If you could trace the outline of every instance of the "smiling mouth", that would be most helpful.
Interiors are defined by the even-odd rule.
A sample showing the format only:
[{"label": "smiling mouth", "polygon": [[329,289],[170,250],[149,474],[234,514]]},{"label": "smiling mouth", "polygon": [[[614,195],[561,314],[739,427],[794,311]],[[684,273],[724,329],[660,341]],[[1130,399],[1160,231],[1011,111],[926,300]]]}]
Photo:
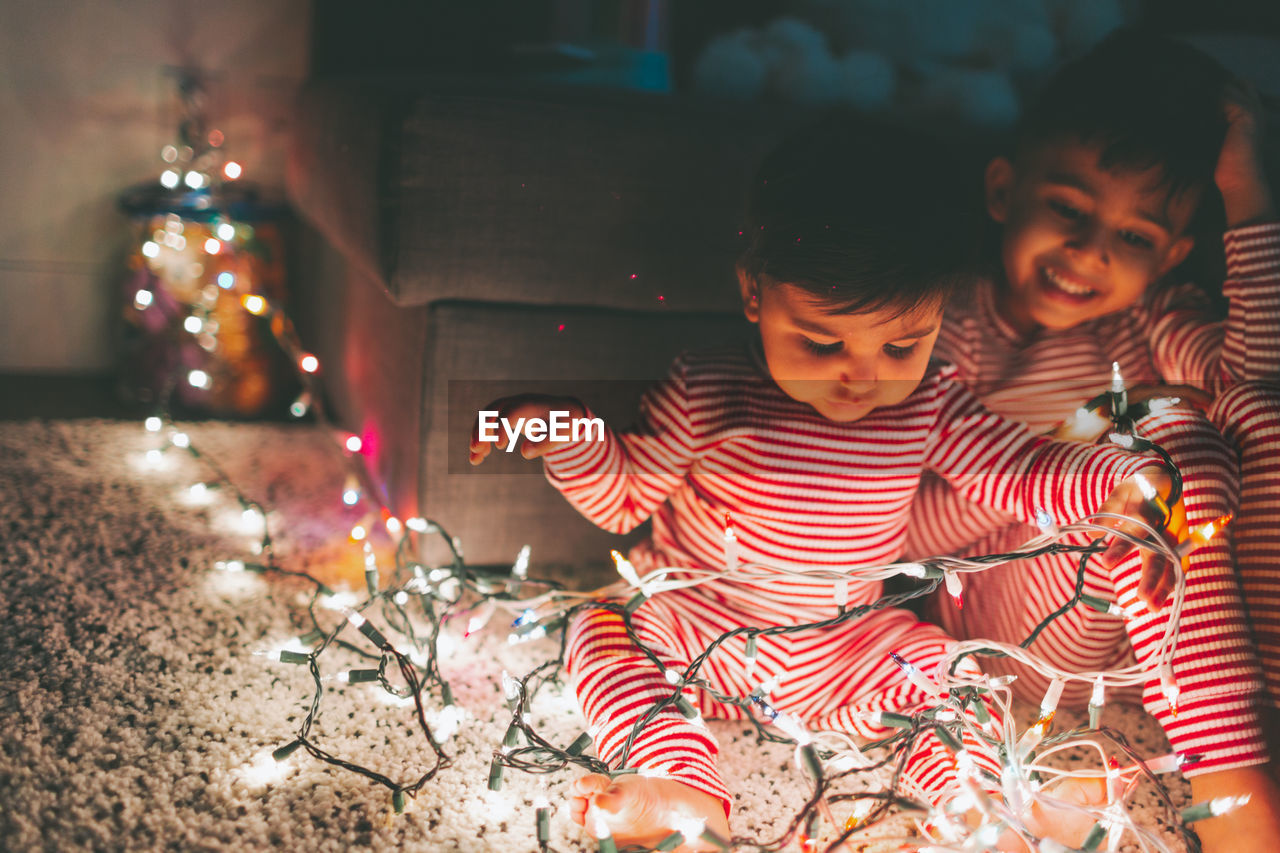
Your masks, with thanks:
[{"label": "smiling mouth", "polygon": [[1041,279],[1044,289],[1055,295],[1066,298],[1072,301],[1086,301],[1097,295],[1097,291],[1071,276],[1060,271],[1049,267],[1043,267]]}]

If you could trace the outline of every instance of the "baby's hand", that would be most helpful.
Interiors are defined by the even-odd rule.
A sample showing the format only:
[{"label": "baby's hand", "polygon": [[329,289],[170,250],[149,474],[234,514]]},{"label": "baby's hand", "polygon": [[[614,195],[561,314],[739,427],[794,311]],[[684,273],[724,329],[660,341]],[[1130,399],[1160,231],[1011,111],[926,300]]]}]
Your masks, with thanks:
[{"label": "baby's hand", "polygon": [[519,442],[519,452],[524,459],[534,459],[567,443],[563,441],[553,441],[548,438],[532,439],[520,429],[519,423],[536,418],[548,423],[551,412],[567,412],[569,418],[585,418],[586,410],[582,403],[573,398],[531,394],[527,394],[497,399],[482,411],[497,413],[496,440],[481,440],[481,423],[478,416],[472,432],[469,450],[469,461],[473,466],[481,464],[493,448],[504,449],[514,441],[507,429],[519,433],[514,440]]},{"label": "baby's hand", "polygon": [[[1171,494],[1172,477],[1162,465],[1151,465],[1117,486],[1099,511],[1140,519],[1149,526],[1158,529],[1169,544],[1174,547],[1188,535],[1185,511],[1181,500],[1165,512],[1164,496]],[[1166,556],[1143,548],[1142,557],[1142,573],[1137,594],[1152,612],[1158,611],[1166,602],[1176,583],[1176,568]],[[1137,546],[1116,536],[1101,556],[1102,564],[1110,569]],[[1107,520],[1102,523],[1142,538],[1148,538],[1149,534],[1135,523]],[[1149,485],[1147,492],[1153,486],[1159,497],[1148,499],[1137,477],[1143,477]]]},{"label": "baby's hand", "polygon": [[1241,82],[1229,86],[1224,96],[1223,110],[1228,126],[1215,170],[1215,182],[1223,198],[1228,228],[1275,218],[1270,191],[1263,172],[1261,152],[1261,103],[1251,88]]}]

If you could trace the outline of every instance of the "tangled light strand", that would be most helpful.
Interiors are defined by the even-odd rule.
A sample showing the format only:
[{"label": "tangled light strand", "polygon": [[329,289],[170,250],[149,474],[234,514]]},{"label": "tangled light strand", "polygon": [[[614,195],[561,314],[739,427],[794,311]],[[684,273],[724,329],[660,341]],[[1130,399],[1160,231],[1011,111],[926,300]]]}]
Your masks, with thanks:
[{"label": "tangled light strand", "polygon": [[[649,708],[609,763],[588,753],[594,738],[586,731],[562,748],[540,735],[530,723],[529,705],[543,685],[560,680],[571,619],[590,607],[620,615],[629,638],[656,667],[665,667],[631,627],[631,615],[648,597],[713,581],[768,586],[796,573],[760,562],[739,563],[730,519],[726,519],[726,558],[723,570],[660,568],[641,577],[622,555],[614,552],[621,583],[576,593],[555,582],[529,578],[527,547],[507,573],[469,566],[456,539],[434,520],[415,518],[402,522],[376,500],[372,476],[349,435],[334,444],[349,469],[342,503],[371,505],[364,521],[351,531],[365,554],[365,600],[334,591],[316,577],[277,564],[267,510],[236,487],[221,467],[167,420],[152,417],[147,430],[165,433],[166,449],[181,450],[212,468],[217,484],[228,486],[244,512],[262,518],[262,538],[252,548],[261,559],[219,561],[217,569],[302,578],[315,587],[306,608],[311,628],[290,647],[268,653],[277,662],[307,666],[315,686],[306,715],[295,736],[272,753],[281,762],[300,749],[325,763],[357,774],[390,790],[392,810],[397,813],[452,761],[443,747],[462,720],[439,666],[439,645],[446,620],[466,618],[468,634],[481,629],[497,611],[512,617],[509,641],[518,643],[559,635],[558,653],[518,679],[504,674],[503,691],[513,717],[490,764],[488,788],[501,791],[505,767],[542,775],[575,766],[594,773],[664,775],[663,769],[626,767],[637,733],[663,709],[673,706],[690,719],[699,719],[684,690],[701,689],[720,702],[742,708],[761,742],[793,744],[796,765],[812,785],[812,794],[775,839],[720,838],[687,814],[670,816],[676,830],[657,847],[668,851],[695,837],[725,849],[780,850],[796,839],[804,850],[817,850],[826,822],[835,833],[824,849],[831,851],[899,809],[922,815],[916,822],[934,851],[969,851],[986,847],[1008,829],[1048,853],[1069,849],[1031,834],[1022,817],[1033,803],[1082,811],[1097,821],[1084,850],[1115,849],[1126,832],[1145,850],[1165,850],[1161,837],[1134,823],[1123,805],[1138,775],[1153,781],[1168,811],[1175,811],[1156,774],[1176,771],[1189,756],[1163,756],[1145,764],[1119,733],[1098,725],[1105,689],[1143,683],[1150,674],[1139,665],[1103,672],[1072,673],[1049,664],[1027,648],[1048,623],[1076,605],[1117,613],[1118,605],[1083,593],[1085,565],[1103,545],[1070,545],[1059,540],[1078,532],[1102,532],[1158,552],[1179,566],[1188,549],[1213,537],[1225,519],[1194,532],[1191,546],[1170,547],[1155,529],[1139,523],[1147,537],[1130,535],[1098,523],[1129,518],[1101,515],[1062,527],[1043,519],[1042,533],[1016,552],[967,558],[938,557],[916,562],[803,573],[808,580],[829,580],[839,613],[830,619],[786,626],[741,626],[718,637],[681,672],[671,671],[672,692]],[[900,660],[906,677],[928,684],[939,704],[915,713],[864,709],[862,717],[896,733],[861,745],[842,732],[809,732],[800,721],[771,707],[767,682],[745,697],[720,694],[697,674],[707,658],[729,639],[745,636],[749,663],[768,637],[828,627],[947,588],[953,598],[961,595],[963,575],[1053,552],[1080,555],[1075,594],[1018,645],[979,640],[960,642],[928,673]],[[319,658],[335,645],[368,660],[369,667],[338,673],[345,684],[374,683],[401,703],[411,703],[433,759],[416,780],[400,782],[327,751],[310,735],[325,689]],[[1037,723],[1021,734],[1015,730],[1009,679],[973,679],[955,674],[955,664],[972,654],[1009,656],[1051,680]],[[932,732],[956,755],[957,778],[936,807],[902,771],[919,737]],[[293,358],[312,414],[326,427],[315,358],[303,350],[287,317],[264,296],[245,294],[244,309],[267,319],[278,342]],[[1050,734],[1058,694],[1069,680],[1090,683],[1094,690],[1089,728]],[[1071,804],[1046,794],[1043,782],[1075,775],[1107,779],[1108,802],[1097,809]],[[1116,432],[1111,439],[1135,452],[1156,452],[1175,471],[1166,453],[1132,429],[1143,404],[1117,406],[1114,388],[1089,405],[1112,402]],[[1169,623],[1154,656],[1172,706],[1177,698],[1171,663],[1186,583],[1178,570]],[[905,576],[922,582],[915,588],[859,607],[847,607],[849,584]],[[1080,745],[1096,751],[1105,770],[1064,771],[1046,763],[1057,752]],[[1221,798],[1184,809],[1177,822],[1190,847],[1199,847],[1185,824],[1230,810],[1247,798]],[[378,518],[395,547],[390,583],[384,584],[369,538]],[[1003,761],[1002,779],[976,767],[965,745],[966,738],[991,746]],[[413,559],[431,535],[441,538],[452,559],[431,568]],[[551,806],[543,797],[535,805],[536,837],[541,851],[549,852]],[[617,850],[599,813],[590,815],[601,853]],[[880,789],[850,793],[837,790],[842,780],[865,777]],[[1127,757],[1126,768],[1109,759],[1103,738]],[[428,721],[427,697],[437,692],[441,711]],[[971,809],[982,815],[976,827],[958,818]],[[1176,476],[1165,506],[1175,503],[1182,487]],[[850,805],[850,817],[839,823],[832,807]],[[317,608],[343,614],[331,624]],[[343,639],[346,629],[354,628],[364,640]],[[998,710],[1001,724],[995,725],[986,703]],[[375,626],[370,617],[379,616],[388,633]]]}]

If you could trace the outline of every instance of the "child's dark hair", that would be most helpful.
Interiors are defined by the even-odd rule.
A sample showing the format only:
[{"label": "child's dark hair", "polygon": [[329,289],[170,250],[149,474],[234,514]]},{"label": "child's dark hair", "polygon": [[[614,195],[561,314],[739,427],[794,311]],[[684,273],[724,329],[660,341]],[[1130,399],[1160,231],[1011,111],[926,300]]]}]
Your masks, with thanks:
[{"label": "child's dark hair", "polygon": [[977,188],[960,188],[965,176],[974,173],[956,163],[942,144],[911,131],[853,125],[849,119],[829,120],[787,140],[766,157],[750,187],[744,232],[747,246],[739,261],[740,269],[759,282],[765,277],[799,287],[830,305],[833,313],[857,313],[890,309],[901,315],[920,307],[944,304],[964,275],[974,246],[977,217],[964,215],[964,198]]},{"label": "child's dark hair", "polygon": [[1099,168],[1108,169],[1157,170],[1159,184],[1173,197],[1191,189],[1200,190],[1212,185],[1214,169],[1226,132],[1222,101],[1232,77],[1216,60],[1182,41],[1140,29],[1126,28],[1114,32],[1085,55],[1061,67],[1027,109],[1017,130],[1014,155],[1018,156],[1042,144],[1072,138],[1100,149]]}]

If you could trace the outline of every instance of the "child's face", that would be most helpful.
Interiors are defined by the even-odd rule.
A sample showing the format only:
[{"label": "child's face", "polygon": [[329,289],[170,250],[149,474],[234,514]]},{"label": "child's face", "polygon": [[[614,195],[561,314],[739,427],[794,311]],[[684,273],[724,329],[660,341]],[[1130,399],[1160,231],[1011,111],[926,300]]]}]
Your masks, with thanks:
[{"label": "child's face", "polygon": [[1020,158],[1016,165],[1003,157],[992,161],[986,172],[987,207],[991,216],[1003,225],[1002,258],[1009,291],[1004,308],[1008,317],[1025,332],[1039,327],[1060,330],[1124,309],[1136,302],[1146,288],[1182,261],[1192,247],[1192,238],[1184,234],[1199,199],[1190,191],[1172,199],[1167,191],[1156,186],[1156,171],[1104,170],[1098,166],[1099,149],[1079,142],[1059,142],[1039,146]]},{"label": "child's face", "polygon": [[791,284],[770,282],[764,288],[740,272],[745,316],[759,327],[765,358],[772,379],[787,396],[810,406],[827,419],[836,422],[855,422],[878,408],[901,403],[915,390],[924,374],[940,328],[941,306],[922,309],[895,318],[892,310],[852,314],[832,314],[830,305]]}]

